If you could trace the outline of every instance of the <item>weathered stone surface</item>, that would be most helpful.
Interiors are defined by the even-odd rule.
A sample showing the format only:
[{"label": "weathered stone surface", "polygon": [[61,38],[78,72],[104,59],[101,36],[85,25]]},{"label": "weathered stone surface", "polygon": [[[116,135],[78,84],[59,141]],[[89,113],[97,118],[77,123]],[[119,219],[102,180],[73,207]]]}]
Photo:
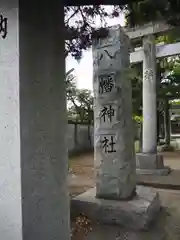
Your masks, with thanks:
[{"label": "weathered stone surface", "polygon": [[110,199],[126,199],[133,196],[136,184],[135,161],[134,147],[133,138],[132,107],[131,84],[127,76],[129,65],[129,39],[124,33],[120,26],[116,26],[109,29],[109,35],[106,39],[102,39],[97,42],[94,42],[93,47],[94,71],[94,86],[95,106],[94,110],[95,116],[95,132],[94,136],[95,154],[96,184],[96,194],[98,197]]},{"label": "weathered stone surface", "polygon": [[148,229],[149,224],[155,219],[156,215],[160,209],[160,204],[159,195],[150,188],[139,186],[137,188],[137,194],[132,200],[128,201],[120,201],[108,200],[100,199],[96,198],[96,192],[95,188],[91,189],[75,198],[71,200],[71,213],[73,217],[75,217],[83,213],[92,220],[100,222],[106,224],[115,224],[120,225],[136,230]]}]

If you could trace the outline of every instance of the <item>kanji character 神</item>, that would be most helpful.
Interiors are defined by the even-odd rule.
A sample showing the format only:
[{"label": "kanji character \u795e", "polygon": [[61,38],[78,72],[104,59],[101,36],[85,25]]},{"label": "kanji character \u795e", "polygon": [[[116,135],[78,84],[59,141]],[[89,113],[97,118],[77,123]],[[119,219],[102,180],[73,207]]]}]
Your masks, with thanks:
[{"label": "kanji character \u795e", "polygon": [[106,117],[108,117],[111,123],[112,121],[112,117],[114,116],[114,112],[115,112],[111,105],[107,107],[105,105],[104,107],[101,111],[100,113],[100,117],[103,118],[104,122],[106,122]]}]

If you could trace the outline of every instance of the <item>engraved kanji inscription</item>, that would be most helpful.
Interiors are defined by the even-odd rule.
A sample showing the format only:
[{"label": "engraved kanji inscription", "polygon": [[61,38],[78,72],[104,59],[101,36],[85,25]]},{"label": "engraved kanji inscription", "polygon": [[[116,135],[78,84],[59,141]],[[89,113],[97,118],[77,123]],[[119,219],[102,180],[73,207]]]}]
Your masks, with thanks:
[{"label": "engraved kanji inscription", "polygon": [[112,121],[112,117],[116,116],[115,115],[115,109],[111,106],[113,105],[109,105],[105,106],[101,109],[100,114],[101,121],[102,119],[105,123],[108,119],[111,123]]},{"label": "engraved kanji inscription", "polygon": [[0,15],[0,33],[3,39],[5,39],[7,35],[7,24],[8,20],[5,16],[4,18],[3,15]]},{"label": "engraved kanji inscription", "polygon": [[144,79],[148,81],[152,79],[153,77],[153,70],[151,69],[147,69],[144,73]]},{"label": "engraved kanji inscription", "polygon": [[116,152],[115,146],[116,144],[114,137],[115,136],[104,136],[102,140],[101,141],[101,145],[102,149],[104,152],[105,153],[111,153]]},{"label": "engraved kanji inscription", "polygon": [[99,78],[99,94],[108,93],[112,92],[112,91],[115,87],[114,78],[114,74],[108,74],[104,75],[100,75]]}]

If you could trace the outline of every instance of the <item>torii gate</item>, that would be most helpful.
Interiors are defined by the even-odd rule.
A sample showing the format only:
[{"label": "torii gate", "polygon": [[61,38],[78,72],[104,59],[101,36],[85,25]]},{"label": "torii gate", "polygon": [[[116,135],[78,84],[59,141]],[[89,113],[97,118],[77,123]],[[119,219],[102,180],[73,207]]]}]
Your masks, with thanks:
[{"label": "torii gate", "polygon": [[135,51],[130,54],[130,62],[133,63],[143,62],[143,140],[142,153],[137,155],[137,172],[147,174],[157,174],[164,175],[168,174],[170,169],[168,167],[164,167],[162,155],[157,154],[157,131],[156,92],[156,58],[161,58],[180,54],[180,43],[166,44],[157,44],[155,47],[155,34],[160,35],[167,32],[173,28],[161,22],[159,23],[151,23],[138,27],[134,29],[125,29],[126,33],[130,38],[132,40],[142,38],[142,47]]}]

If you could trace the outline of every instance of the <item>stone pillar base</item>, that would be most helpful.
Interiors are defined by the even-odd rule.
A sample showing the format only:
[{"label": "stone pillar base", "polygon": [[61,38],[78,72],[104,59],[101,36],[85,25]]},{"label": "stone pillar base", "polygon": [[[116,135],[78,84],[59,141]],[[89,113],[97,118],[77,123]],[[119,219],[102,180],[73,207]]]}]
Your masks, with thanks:
[{"label": "stone pillar base", "polygon": [[136,154],[136,173],[139,174],[144,174],[161,175],[168,175],[170,172],[170,168],[165,166],[164,165],[163,156],[160,154],[151,154],[140,153]]},{"label": "stone pillar base", "polygon": [[78,217],[81,214],[83,214],[91,220],[100,222],[104,224],[113,225],[111,224],[120,225],[126,227],[129,229],[138,230],[148,230],[150,223],[155,220],[157,215],[160,210],[160,205],[161,205],[158,193],[150,188],[141,186],[137,186],[136,191],[137,195],[133,199],[129,201],[120,201],[100,199],[96,198],[96,188],[90,189],[86,192],[78,196],[71,200],[71,217],[74,218]]}]

